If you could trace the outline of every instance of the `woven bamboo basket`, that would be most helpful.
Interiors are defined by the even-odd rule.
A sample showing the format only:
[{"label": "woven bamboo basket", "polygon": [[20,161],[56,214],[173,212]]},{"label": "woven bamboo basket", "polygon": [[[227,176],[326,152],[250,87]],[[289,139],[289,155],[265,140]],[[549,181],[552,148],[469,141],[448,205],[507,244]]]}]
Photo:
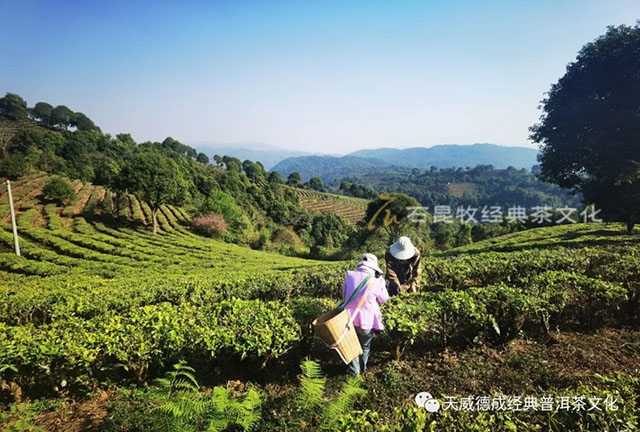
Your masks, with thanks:
[{"label": "woven bamboo basket", "polygon": [[316,335],[329,347],[336,350],[345,364],[348,364],[354,359],[363,353],[357,334],[353,325],[348,326],[350,320],[350,316],[347,310],[338,308],[319,316],[312,324]]}]

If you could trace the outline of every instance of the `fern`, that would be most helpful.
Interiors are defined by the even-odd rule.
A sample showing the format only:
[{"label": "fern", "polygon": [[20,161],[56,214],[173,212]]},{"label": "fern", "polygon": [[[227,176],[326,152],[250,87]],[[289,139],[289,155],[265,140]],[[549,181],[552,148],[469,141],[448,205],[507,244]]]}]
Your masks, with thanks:
[{"label": "fern", "polygon": [[323,402],[323,395],[326,383],[326,379],[322,374],[319,364],[306,358],[301,364],[302,374],[300,382],[301,386],[301,390],[297,397],[297,401],[298,405],[302,410],[307,411],[311,410]]},{"label": "fern", "polygon": [[320,422],[321,429],[326,430],[334,430],[339,419],[349,411],[350,411],[356,399],[366,394],[366,390],[362,388],[363,379],[361,376],[349,377],[346,380],[341,390],[333,399],[326,401],[324,395],[326,383],[326,379],[323,375],[320,367],[316,362],[306,359],[301,363],[302,375],[300,379],[300,390],[296,398],[298,404],[301,408],[303,415],[311,414],[313,410],[323,403],[326,403],[321,415]]},{"label": "fern", "polygon": [[322,429],[329,430],[333,430],[340,417],[346,414],[352,407],[356,399],[366,394],[366,390],[362,388],[363,379],[360,375],[347,378],[340,393],[332,400],[327,404],[323,412],[322,419]]},{"label": "fern", "polygon": [[167,431],[174,431],[187,432],[205,429],[209,432],[220,432],[235,424],[245,431],[249,431],[256,425],[260,418],[260,407],[261,401],[259,393],[253,389],[249,390],[242,401],[235,399],[226,388],[220,386],[213,388],[211,395],[207,396],[200,391],[200,387],[194,375],[194,369],[188,366],[183,362],[174,365],[174,371],[168,372],[166,376],[155,381],[163,393],[162,403],[156,408],[168,416]]}]

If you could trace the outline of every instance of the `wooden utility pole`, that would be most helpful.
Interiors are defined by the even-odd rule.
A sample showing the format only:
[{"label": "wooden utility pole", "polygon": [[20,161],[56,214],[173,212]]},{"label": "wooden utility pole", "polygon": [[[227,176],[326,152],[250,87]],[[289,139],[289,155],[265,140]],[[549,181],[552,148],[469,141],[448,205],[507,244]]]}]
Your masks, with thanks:
[{"label": "wooden utility pole", "polygon": [[16,221],[14,208],[13,203],[11,187],[9,179],[7,182],[7,186],[9,203],[11,219],[13,232],[15,251],[16,255],[20,257],[20,251],[17,230]]}]

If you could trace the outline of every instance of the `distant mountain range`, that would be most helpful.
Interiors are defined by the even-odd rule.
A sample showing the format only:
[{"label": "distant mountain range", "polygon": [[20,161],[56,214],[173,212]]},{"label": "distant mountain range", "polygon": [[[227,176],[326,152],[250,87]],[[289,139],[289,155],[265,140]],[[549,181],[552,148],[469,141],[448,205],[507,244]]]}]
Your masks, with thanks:
[{"label": "distant mountain range", "polygon": [[199,152],[205,153],[211,160],[215,154],[222,156],[226,155],[239,158],[241,161],[248,160],[256,162],[258,161],[262,163],[266,170],[270,170],[279,162],[288,158],[312,155],[313,153],[298,151],[293,151],[258,143],[247,143],[207,144],[201,143],[199,144],[190,144]]},{"label": "distant mountain range", "polygon": [[415,148],[403,149],[385,148],[357,151],[341,157],[331,156],[301,156],[284,159],[273,166],[272,170],[278,171],[285,177],[294,172],[300,173],[304,180],[316,176],[327,182],[332,182],[347,177],[381,171],[390,172],[408,172],[412,168],[429,169],[432,165],[439,168],[462,167],[474,167],[478,165],[492,165],[496,168],[501,169],[509,167],[530,169],[536,162],[537,150],[523,147],[508,147],[489,144],[475,144],[471,145],[439,145],[428,148]]},{"label": "distant mountain range", "polygon": [[448,145],[438,145],[428,148],[410,148],[406,149],[384,148],[357,151],[349,154],[348,156],[364,157],[378,159],[396,165],[421,168],[429,168],[434,165],[439,168],[462,167],[473,167],[477,165],[492,165],[496,168],[501,169],[511,166],[518,168],[531,168],[536,163],[537,150],[532,148],[499,146],[492,144],[484,144],[462,145],[446,144]]}]

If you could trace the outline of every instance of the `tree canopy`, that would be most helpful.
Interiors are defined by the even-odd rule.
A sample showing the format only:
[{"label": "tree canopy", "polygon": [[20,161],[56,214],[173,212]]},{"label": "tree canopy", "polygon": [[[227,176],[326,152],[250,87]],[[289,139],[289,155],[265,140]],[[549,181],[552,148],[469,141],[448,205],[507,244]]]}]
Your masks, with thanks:
[{"label": "tree canopy", "polygon": [[626,222],[629,230],[640,220],[640,22],[634,26],[609,27],[606,33],[583,47],[575,60],[568,65],[565,75],[553,85],[541,105],[543,112],[539,122],[531,128],[531,138],[542,146],[539,159],[542,179],[583,193],[585,200],[596,205],[608,219]]},{"label": "tree canopy", "polygon": [[143,149],[135,153],[133,158],[122,168],[120,175],[123,186],[132,193],[149,203],[153,212],[153,220],[154,234],[157,230],[157,222],[156,213],[162,204],[178,202],[183,192],[181,174],[177,164],[172,160],[163,156],[159,151],[151,149]]}]

